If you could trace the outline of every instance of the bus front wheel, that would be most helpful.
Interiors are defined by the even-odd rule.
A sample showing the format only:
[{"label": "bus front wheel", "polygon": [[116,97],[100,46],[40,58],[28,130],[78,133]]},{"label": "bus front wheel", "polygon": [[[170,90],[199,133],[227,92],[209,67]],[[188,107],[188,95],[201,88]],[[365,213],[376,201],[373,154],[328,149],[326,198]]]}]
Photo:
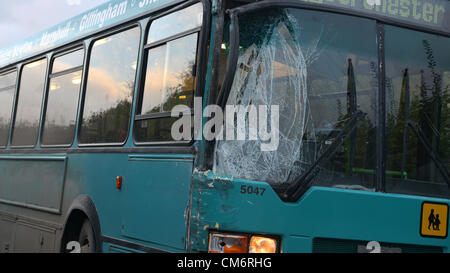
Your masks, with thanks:
[{"label": "bus front wheel", "polygon": [[95,253],[96,251],[96,244],[94,232],[89,220],[85,220],[81,228],[78,241],[80,245],[80,253]]}]

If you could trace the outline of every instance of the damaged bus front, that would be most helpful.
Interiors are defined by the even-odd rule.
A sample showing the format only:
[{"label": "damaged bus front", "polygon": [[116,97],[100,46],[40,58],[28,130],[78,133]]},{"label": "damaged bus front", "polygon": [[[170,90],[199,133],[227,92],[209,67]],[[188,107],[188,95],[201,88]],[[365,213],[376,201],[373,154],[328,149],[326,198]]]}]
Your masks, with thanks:
[{"label": "damaged bus front", "polygon": [[[368,242],[377,241],[380,252],[450,252],[450,240],[447,236],[448,223],[450,147],[450,30],[449,1],[382,1],[378,4],[366,1],[293,1],[246,2],[238,1],[223,1],[217,4],[216,48],[211,49],[218,74],[212,76],[208,100],[221,106],[241,106],[248,111],[262,106],[266,107],[269,122],[275,106],[278,113],[277,123],[257,124],[277,133],[276,149],[260,149],[268,140],[251,138],[251,130],[244,130],[245,140],[216,139],[199,146],[205,152],[195,169],[191,201],[189,246],[191,251],[231,252],[366,252]],[[441,213],[439,227],[430,229],[428,204],[437,204]],[[230,126],[236,132],[238,116],[224,125],[222,132]],[[254,122],[250,115],[244,115],[245,125]]]}]

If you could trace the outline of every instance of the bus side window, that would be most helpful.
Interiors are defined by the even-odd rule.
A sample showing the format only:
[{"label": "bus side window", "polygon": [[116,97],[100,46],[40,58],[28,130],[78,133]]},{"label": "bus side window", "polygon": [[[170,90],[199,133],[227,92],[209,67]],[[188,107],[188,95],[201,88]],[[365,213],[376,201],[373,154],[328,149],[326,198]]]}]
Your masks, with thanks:
[{"label": "bus side window", "polygon": [[18,93],[16,113],[14,123],[11,144],[17,147],[30,147],[36,144],[38,135],[43,94],[44,92],[45,77],[47,68],[47,59],[41,59],[30,63],[26,64],[21,72],[20,87]]},{"label": "bus side window", "polygon": [[92,46],[85,94],[84,105],[79,136],[79,142],[82,144],[104,144],[108,143],[117,144],[121,144],[126,141],[128,133],[131,114],[131,108],[136,76],[136,67],[138,56],[140,37],[140,29],[136,27],[107,37],[96,40]]},{"label": "bus side window", "polygon": [[48,89],[47,104],[41,141],[42,145],[70,145],[73,141],[75,130],[79,95],[82,76],[84,50],[81,49],[59,57],[55,58],[52,67],[52,72]]},{"label": "bus side window", "polygon": [[11,114],[16,84],[17,71],[12,71],[14,72],[0,73],[0,147],[5,148],[7,145],[8,140],[11,118]]},{"label": "bus side window", "polygon": [[145,84],[141,94],[134,131],[136,141],[142,143],[172,141],[171,127],[178,118],[171,117],[171,110],[178,105],[185,105],[192,109],[196,84],[195,69],[197,62],[197,48],[202,19],[202,4],[198,3],[185,9],[155,20],[150,27],[146,49],[146,69]]}]

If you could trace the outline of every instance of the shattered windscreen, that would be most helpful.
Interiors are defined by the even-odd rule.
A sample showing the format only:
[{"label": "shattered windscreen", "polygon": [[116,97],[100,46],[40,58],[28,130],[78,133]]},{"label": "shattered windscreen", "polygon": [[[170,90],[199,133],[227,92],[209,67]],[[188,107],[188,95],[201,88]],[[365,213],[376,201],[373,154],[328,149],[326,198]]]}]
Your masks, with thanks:
[{"label": "shattered windscreen", "polygon": [[[367,190],[374,190],[375,156],[375,122],[377,81],[377,69],[376,22],[371,20],[323,12],[296,9],[273,9],[247,14],[239,18],[240,41],[238,62],[233,84],[226,105],[239,105],[247,108],[263,106],[267,106],[268,131],[277,130],[279,137],[276,150],[262,151],[260,146],[266,141],[250,139],[250,130],[244,131],[247,135],[246,140],[217,140],[213,171],[217,174],[230,175],[234,177],[257,181],[264,181],[277,185],[288,185],[305,172],[331,143],[357,110],[365,114],[355,130],[344,144],[337,147],[333,157],[320,166],[321,171],[315,184],[320,185]],[[272,107],[279,107],[279,127],[270,125]],[[252,121],[247,114],[246,123]]]}]

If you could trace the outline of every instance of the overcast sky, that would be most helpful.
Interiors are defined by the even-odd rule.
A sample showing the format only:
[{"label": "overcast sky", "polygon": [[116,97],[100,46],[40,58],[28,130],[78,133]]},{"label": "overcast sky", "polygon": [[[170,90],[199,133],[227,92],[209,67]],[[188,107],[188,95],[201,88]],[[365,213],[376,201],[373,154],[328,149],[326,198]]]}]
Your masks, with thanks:
[{"label": "overcast sky", "polygon": [[30,36],[68,19],[108,1],[109,0],[14,0],[0,0],[0,49],[25,39]]}]

